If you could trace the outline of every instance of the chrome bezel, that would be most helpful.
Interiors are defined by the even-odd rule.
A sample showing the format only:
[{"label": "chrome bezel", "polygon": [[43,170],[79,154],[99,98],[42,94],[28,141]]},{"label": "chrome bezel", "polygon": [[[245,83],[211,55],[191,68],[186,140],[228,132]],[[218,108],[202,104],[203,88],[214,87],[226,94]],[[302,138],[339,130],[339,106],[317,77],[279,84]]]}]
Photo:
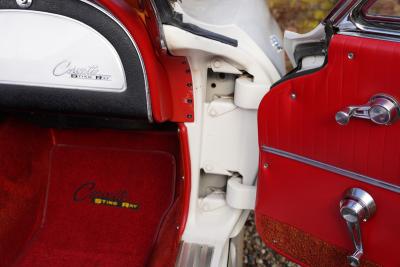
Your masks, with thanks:
[{"label": "chrome bezel", "polygon": [[377,25],[366,19],[362,12],[364,6],[374,0],[345,0],[338,3],[336,7],[332,11],[324,21],[325,24],[330,23],[339,30],[338,34],[346,35],[391,41],[400,42],[400,23],[385,23],[381,22]]}]

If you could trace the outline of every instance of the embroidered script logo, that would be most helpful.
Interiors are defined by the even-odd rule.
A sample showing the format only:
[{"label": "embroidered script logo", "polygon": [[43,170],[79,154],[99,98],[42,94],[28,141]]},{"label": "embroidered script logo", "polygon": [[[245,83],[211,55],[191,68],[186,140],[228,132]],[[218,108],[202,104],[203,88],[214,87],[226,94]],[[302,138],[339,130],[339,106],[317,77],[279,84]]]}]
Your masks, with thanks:
[{"label": "embroidered script logo", "polygon": [[89,201],[89,202],[97,205],[101,205],[117,207],[136,210],[139,208],[139,204],[129,201],[128,193],[126,190],[122,190],[115,192],[106,192],[100,191],[96,189],[96,182],[89,182],[79,186],[75,191],[73,195],[73,200],[76,202],[80,202]]},{"label": "embroidered script logo", "polygon": [[73,79],[97,80],[100,81],[111,81],[111,75],[107,75],[101,74],[98,66],[96,65],[90,65],[86,67],[79,67],[75,65],[73,65],[71,61],[65,60],[56,65],[53,70],[53,75],[57,77],[66,76]]}]

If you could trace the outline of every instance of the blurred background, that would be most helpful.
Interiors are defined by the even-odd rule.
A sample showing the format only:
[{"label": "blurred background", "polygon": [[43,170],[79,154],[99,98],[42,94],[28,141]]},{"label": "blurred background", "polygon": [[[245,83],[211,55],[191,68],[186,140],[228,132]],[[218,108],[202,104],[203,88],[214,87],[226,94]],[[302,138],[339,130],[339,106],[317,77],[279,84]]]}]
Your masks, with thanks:
[{"label": "blurred background", "polygon": [[266,0],[269,6],[272,13],[281,27],[282,30],[288,30],[297,32],[302,33],[308,32],[318,25],[327,15],[337,1],[338,0]]},{"label": "blurred background", "polygon": [[[324,19],[338,0],[267,0],[267,1],[272,13],[280,26],[282,30],[288,30],[303,33],[310,31],[320,23]],[[244,267],[291,267],[298,266],[264,245],[257,233],[255,227],[254,216],[252,213],[246,224],[244,236],[245,241],[244,248]]]}]

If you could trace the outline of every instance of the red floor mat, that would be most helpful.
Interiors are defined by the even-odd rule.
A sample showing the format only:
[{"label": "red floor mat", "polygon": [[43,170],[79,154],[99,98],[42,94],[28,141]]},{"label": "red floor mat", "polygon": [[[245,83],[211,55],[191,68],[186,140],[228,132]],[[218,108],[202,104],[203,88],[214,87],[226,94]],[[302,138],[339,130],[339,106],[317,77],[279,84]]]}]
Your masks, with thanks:
[{"label": "red floor mat", "polygon": [[50,266],[65,267],[83,266],[90,267],[144,266],[150,256],[161,222],[174,200],[175,176],[175,161],[172,155],[164,152],[128,150],[101,148],[89,148],[69,146],[56,146],[53,150],[51,156],[51,166],[45,221],[36,237],[26,249],[24,254],[17,265],[27,267],[46,267]]}]

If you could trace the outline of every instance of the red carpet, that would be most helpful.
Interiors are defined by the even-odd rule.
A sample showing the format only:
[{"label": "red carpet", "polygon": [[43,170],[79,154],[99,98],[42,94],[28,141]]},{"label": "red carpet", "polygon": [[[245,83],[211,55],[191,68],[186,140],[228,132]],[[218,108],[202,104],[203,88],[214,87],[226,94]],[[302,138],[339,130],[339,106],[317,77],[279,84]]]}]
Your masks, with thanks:
[{"label": "red carpet", "polygon": [[56,146],[51,153],[51,168],[50,172],[48,196],[44,223],[37,237],[27,249],[27,253],[21,260],[18,266],[34,267],[56,266],[60,267],[83,266],[144,266],[150,256],[162,219],[174,201],[175,164],[174,157],[164,152],[90,148],[67,146]]},{"label": "red carpet", "polygon": [[176,227],[183,222],[184,186],[183,171],[178,132],[174,129],[162,131],[158,130],[67,129],[61,130],[40,127],[20,119],[10,118],[0,122],[0,267],[121,267],[130,266],[173,267],[177,255],[180,239],[180,230]]},{"label": "red carpet", "polygon": [[35,231],[41,222],[43,213],[43,208],[45,197],[48,173],[49,154],[48,152],[51,146],[48,134],[42,130],[18,123],[2,123],[0,126],[0,266],[3,267],[11,266],[12,264],[19,255],[27,240],[31,239]]}]

